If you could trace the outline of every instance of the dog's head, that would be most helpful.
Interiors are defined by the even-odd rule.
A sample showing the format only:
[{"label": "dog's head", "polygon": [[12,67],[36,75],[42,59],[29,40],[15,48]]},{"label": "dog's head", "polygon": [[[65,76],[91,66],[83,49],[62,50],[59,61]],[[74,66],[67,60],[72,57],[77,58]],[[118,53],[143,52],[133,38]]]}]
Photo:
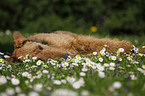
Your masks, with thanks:
[{"label": "dog's head", "polygon": [[23,36],[23,35],[19,33],[15,33],[13,34],[14,42],[14,48],[20,48],[26,43],[28,39]]}]

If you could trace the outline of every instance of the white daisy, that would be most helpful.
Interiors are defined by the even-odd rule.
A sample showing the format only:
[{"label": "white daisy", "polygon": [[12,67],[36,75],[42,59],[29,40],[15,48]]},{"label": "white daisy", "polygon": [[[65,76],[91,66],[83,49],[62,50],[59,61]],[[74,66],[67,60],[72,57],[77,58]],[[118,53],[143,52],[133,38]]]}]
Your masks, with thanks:
[{"label": "white daisy", "polygon": [[44,70],[41,72],[45,73],[49,73],[48,70]]},{"label": "white daisy", "polygon": [[6,93],[10,96],[13,96],[15,94],[15,90],[12,88],[10,87],[6,89]]},{"label": "white daisy", "polygon": [[0,85],[8,83],[7,82],[7,78],[6,80],[5,76],[0,76]]},{"label": "white daisy", "polygon": [[32,91],[28,93],[28,96],[41,96],[36,92]]},{"label": "white daisy", "polygon": [[39,59],[36,63],[37,65],[41,65],[42,61],[40,60]]},{"label": "white daisy", "polygon": [[78,89],[82,86],[81,85],[79,81],[77,81],[72,84],[72,85],[74,89]]},{"label": "white daisy", "polygon": [[61,85],[61,81],[59,80],[55,80],[54,79],[53,84],[60,85]]},{"label": "white daisy", "polygon": [[120,52],[124,52],[124,49],[123,48],[119,48],[118,51]]},{"label": "white daisy", "polygon": [[13,85],[18,85],[20,83],[19,79],[13,78],[12,77],[11,82]]},{"label": "white daisy", "polygon": [[118,81],[117,81],[115,82],[114,82],[112,86],[113,86],[114,89],[118,89],[121,88],[122,84]]},{"label": "white daisy", "polygon": [[100,57],[99,60],[101,62],[103,62],[103,58]]},{"label": "white daisy", "polygon": [[111,61],[110,65],[111,67],[115,67],[115,63],[112,63]]},{"label": "white daisy", "polygon": [[82,72],[80,72],[80,76],[86,76],[86,73]]},{"label": "white daisy", "polygon": [[103,72],[99,72],[98,74],[100,78],[104,78],[105,77],[105,73]]},{"label": "white daisy", "polygon": [[93,55],[97,55],[97,52],[93,52]]},{"label": "white daisy", "polygon": [[44,86],[40,83],[41,84],[35,84],[33,87],[34,91],[41,92],[43,87]]}]

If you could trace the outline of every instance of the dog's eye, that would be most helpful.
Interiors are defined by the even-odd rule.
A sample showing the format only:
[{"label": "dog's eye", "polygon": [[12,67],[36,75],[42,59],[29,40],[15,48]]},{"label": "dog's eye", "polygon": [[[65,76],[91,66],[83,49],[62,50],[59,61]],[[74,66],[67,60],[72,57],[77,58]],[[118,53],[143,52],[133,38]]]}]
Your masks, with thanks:
[{"label": "dog's eye", "polygon": [[23,46],[26,42],[25,40],[23,43]]},{"label": "dog's eye", "polygon": [[40,50],[44,50],[43,49],[39,44],[38,47]]}]

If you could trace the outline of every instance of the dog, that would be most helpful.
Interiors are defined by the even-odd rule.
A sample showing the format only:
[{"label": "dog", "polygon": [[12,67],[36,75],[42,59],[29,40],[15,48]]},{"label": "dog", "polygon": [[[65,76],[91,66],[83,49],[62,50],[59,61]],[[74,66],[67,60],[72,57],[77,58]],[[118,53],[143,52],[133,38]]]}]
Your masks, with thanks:
[{"label": "dog", "polygon": [[29,58],[31,58],[34,56],[43,60],[46,60],[50,58],[56,59],[61,57],[66,58],[69,56],[74,56],[78,54],[87,55],[93,54],[91,53],[95,51],[97,52],[101,51],[104,47],[104,45],[106,45],[110,47],[106,47],[107,51],[107,52],[114,53],[120,48],[124,48],[124,52],[129,53],[131,50],[133,46],[129,41],[124,41],[126,40],[120,41],[118,41],[112,40],[108,38],[99,39],[92,36],[90,36],[80,35],[65,31],[56,31],[52,33],[39,33],[34,35],[27,38],[26,38],[19,33],[15,33],[13,34],[14,42],[14,50],[10,60],[13,61],[18,61],[17,57],[18,58],[21,56],[25,57],[28,53],[29,54]]}]

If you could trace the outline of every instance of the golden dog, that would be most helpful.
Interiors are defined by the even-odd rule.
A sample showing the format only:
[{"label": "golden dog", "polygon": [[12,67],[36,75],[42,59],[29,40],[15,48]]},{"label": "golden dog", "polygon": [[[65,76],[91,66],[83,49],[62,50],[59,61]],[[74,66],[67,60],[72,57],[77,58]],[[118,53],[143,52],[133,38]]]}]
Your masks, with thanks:
[{"label": "golden dog", "polygon": [[18,57],[27,55],[28,53],[30,58],[31,58],[34,56],[43,60],[46,60],[50,58],[54,58],[61,57],[66,58],[70,55],[71,56],[73,56],[77,54],[83,54],[88,55],[94,51],[98,52],[106,45],[110,47],[107,47],[107,51],[112,53],[117,52],[118,49],[120,48],[124,48],[124,50],[127,54],[128,53],[131,51],[133,45],[130,42],[126,41],[117,41],[106,38],[100,39],[90,36],[78,35],[70,32],[64,31],[57,31],[53,33],[42,33],[36,34],[27,38],[26,38],[19,33],[15,33],[13,34],[14,42],[14,48],[15,48],[12,56],[13,60],[12,61],[18,60],[17,59]]}]

